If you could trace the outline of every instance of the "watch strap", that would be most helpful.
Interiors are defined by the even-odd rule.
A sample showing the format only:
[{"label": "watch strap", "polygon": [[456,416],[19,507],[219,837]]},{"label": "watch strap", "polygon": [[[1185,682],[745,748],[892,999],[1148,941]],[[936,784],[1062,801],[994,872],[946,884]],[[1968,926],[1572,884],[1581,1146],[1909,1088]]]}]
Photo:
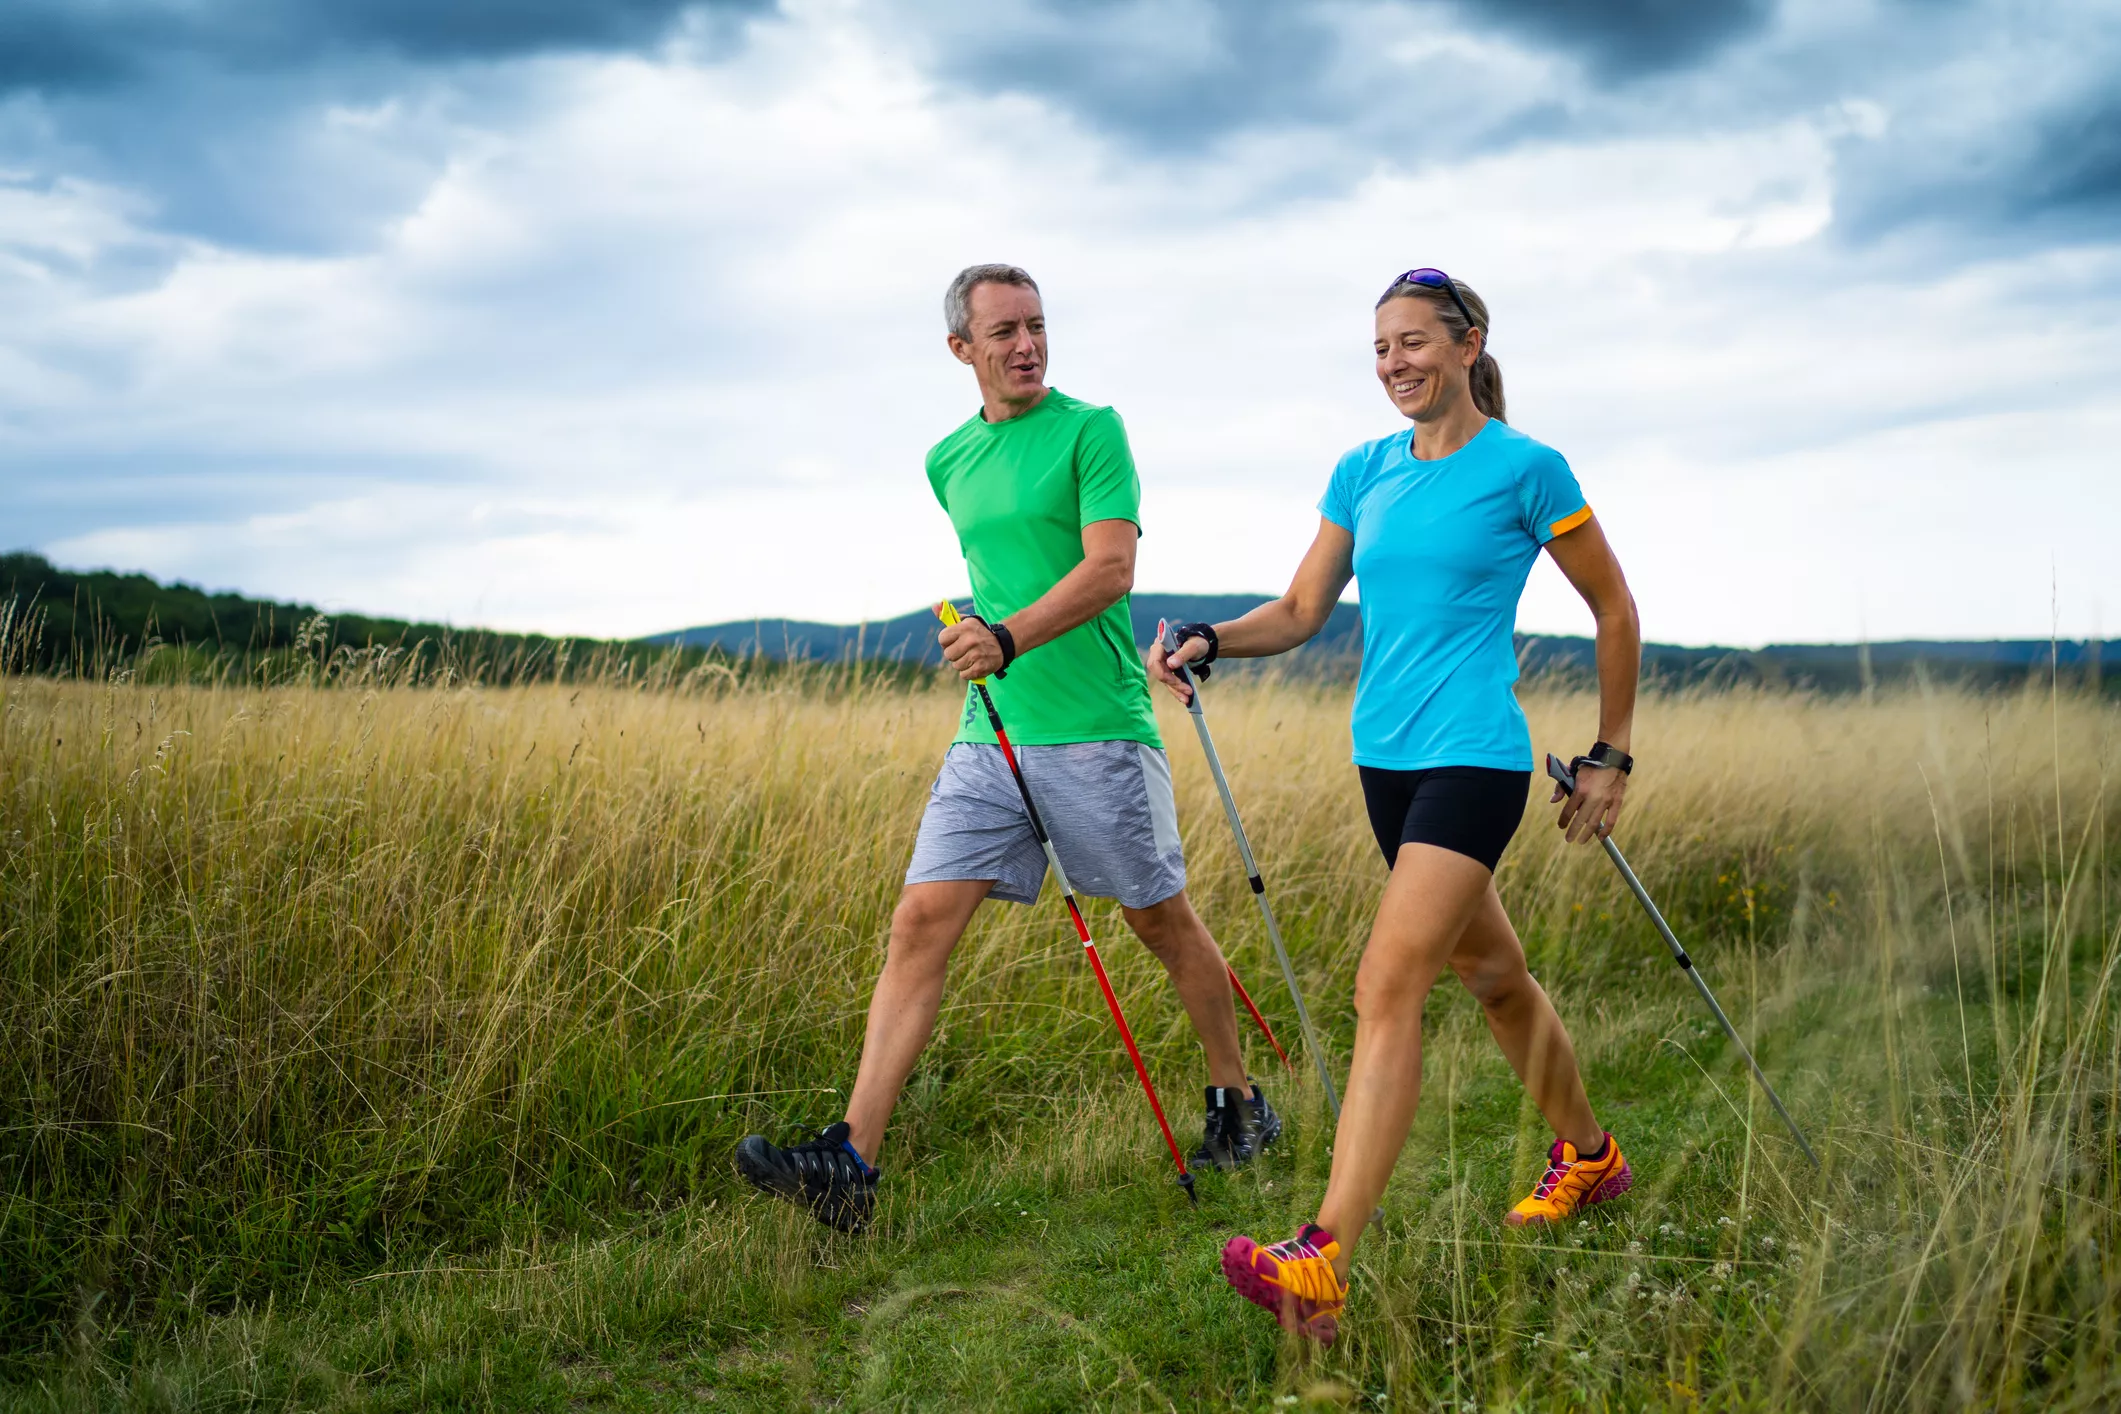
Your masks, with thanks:
[{"label": "watch strap", "polygon": [[1572,770],[1583,765],[1589,765],[1597,768],[1616,769],[1624,774],[1632,774],[1633,757],[1608,743],[1600,740],[1586,753],[1575,758],[1572,764]]}]

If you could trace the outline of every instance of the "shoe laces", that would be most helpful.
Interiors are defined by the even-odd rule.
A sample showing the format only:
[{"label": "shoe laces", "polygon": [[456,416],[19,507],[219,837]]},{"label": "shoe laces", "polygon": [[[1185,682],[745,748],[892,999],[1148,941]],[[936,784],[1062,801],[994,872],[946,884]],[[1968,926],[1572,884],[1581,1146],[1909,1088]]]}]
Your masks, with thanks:
[{"label": "shoe laces", "polygon": [[1549,1165],[1532,1197],[1542,1200],[1550,1198],[1555,1189],[1574,1167],[1573,1163],[1563,1159],[1564,1141],[1557,1139],[1549,1151]]},{"label": "shoe laces", "polygon": [[1331,1235],[1309,1223],[1297,1236],[1262,1250],[1274,1260],[1278,1268],[1276,1282],[1286,1290],[1307,1300],[1326,1305],[1344,1297],[1347,1289],[1320,1246],[1333,1244]]},{"label": "shoe laces", "polygon": [[819,1132],[818,1137],[784,1150],[800,1174],[806,1177],[863,1181],[867,1176],[862,1165],[840,1140],[831,1136],[829,1130]]},{"label": "shoe laces", "polygon": [[1286,1263],[1310,1259],[1322,1259],[1323,1254],[1312,1240],[1308,1230],[1294,1237],[1270,1246],[1264,1250],[1279,1262]]},{"label": "shoe laces", "polygon": [[1247,1135],[1247,1121],[1251,1117],[1249,1099],[1241,1098],[1234,1103],[1227,1102],[1208,1108],[1205,1139],[1211,1145],[1222,1142],[1234,1147],[1241,1146]]}]

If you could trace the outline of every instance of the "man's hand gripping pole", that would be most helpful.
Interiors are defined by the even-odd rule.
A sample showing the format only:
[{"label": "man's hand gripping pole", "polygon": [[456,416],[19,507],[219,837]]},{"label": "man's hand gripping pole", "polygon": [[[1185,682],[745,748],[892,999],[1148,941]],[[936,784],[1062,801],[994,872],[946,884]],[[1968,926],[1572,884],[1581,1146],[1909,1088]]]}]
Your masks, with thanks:
[{"label": "man's hand gripping pole", "polygon": [[[1065,873],[1028,788],[1027,782],[986,684],[985,677],[971,680],[1020,794],[1034,835],[1042,848],[1061,895],[1178,1171],[1178,1182],[1192,1202],[1198,1203],[1193,1179],[1171,1129]],[[933,610],[946,628],[960,622],[963,616],[948,600],[938,603]]]}]

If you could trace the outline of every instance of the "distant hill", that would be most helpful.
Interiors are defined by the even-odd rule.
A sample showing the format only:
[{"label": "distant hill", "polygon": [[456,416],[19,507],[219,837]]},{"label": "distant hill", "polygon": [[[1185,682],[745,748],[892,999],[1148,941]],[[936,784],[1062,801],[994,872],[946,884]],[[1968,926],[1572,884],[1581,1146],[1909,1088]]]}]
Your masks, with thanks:
[{"label": "distant hill", "polygon": [[0,664],[12,670],[99,675],[112,670],[143,670],[159,680],[197,680],[232,672],[279,677],[291,671],[343,670],[357,662],[375,665],[395,681],[466,679],[495,683],[644,670],[653,663],[663,671],[690,668],[707,655],[686,651],[672,664],[670,650],[629,642],[560,638],[355,615],[325,615],[309,604],[255,599],[235,593],[212,593],[182,582],[163,584],[145,575],[59,569],[35,553],[0,554]]},{"label": "distant hill", "polygon": [[[1993,685],[2017,682],[2055,662],[2071,681],[2082,681],[2113,653],[2113,641],[2050,642],[2046,640],[1936,641],[1912,640],[1867,644],[1776,644],[1756,650],[1645,644],[1644,676],[1663,684],[1777,684],[1837,690],[1859,690],[1866,681],[1888,683],[1925,673],[1937,680]],[[880,622],[840,625],[785,619],[763,619],[706,625],[654,636],[644,642],[719,649],[734,656],[835,661],[854,658],[940,665],[933,614],[924,609]],[[1146,648],[1160,619],[1226,621],[1268,601],[1265,595],[1185,595],[1148,593],[1133,596],[1131,604],[1135,641]],[[1359,607],[1342,602],[1318,638],[1272,665],[1299,674],[1352,674],[1362,654]],[[1551,673],[1589,675],[1595,670],[1594,641],[1588,637],[1516,635],[1520,669],[1527,677]],[[1258,670],[1255,665],[1233,661],[1230,671]]]},{"label": "distant hill", "polygon": [[[801,657],[830,661],[852,656],[940,665],[943,661],[937,641],[939,624],[926,608],[888,620],[860,625],[839,625],[784,619],[768,619],[708,625],[654,636],[644,642],[721,649],[736,656]],[[1266,596],[1140,594],[1131,599],[1133,633],[1139,646],[1147,647],[1159,622],[1218,621],[1234,618],[1266,601]],[[1342,658],[1353,664],[1360,657],[1360,620],[1355,604],[1338,605],[1323,633],[1293,657],[1311,664]]]},{"label": "distant hill", "polygon": [[[0,657],[12,671],[92,672],[147,663],[173,680],[230,670],[280,672],[291,664],[336,662],[348,651],[391,654],[423,681],[442,671],[495,684],[593,673],[684,672],[713,661],[752,673],[795,663],[886,662],[913,676],[941,663],[934,618],[925,608],[885,621],[848,626],[774,618],[713,624],[628,641],[549,637],[355,615],[324,615],[311,605],[255,599],[127,573],[59,570],[38,554],[0,554]],[[1645,677],[1668,685],[1782,684],[1840,691],[1927,674],[1935,680],[1999,687],[2047,674],[2051,657],[2069,683],[2102,679],[2101,661],[2113,655],[2113,641],[1995,640],[1773,645],[1757,650],[1648,644],[1644,652]],[[1316,677],[1351,677],[1361,661],[1359,609],[1339,604],[1321,635],[1293,654],[1255,664],[1235,660],[1219,667],[1231,676],[1272,670]],[[1159,619],[1227,621],[1268,600],[1264,595],[1149,594],[1131,599],[1134,637],[1145,648]],[[1515,641],[1523,673],[1590,676],[1595,664],[1588,637],[1519,635]]]}]

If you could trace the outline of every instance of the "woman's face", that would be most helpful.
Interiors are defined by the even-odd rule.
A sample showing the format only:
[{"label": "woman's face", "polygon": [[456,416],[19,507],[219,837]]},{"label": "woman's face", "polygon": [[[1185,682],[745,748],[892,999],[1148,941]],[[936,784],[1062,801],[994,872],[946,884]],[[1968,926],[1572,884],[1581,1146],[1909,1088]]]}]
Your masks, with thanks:
[{"label": "woman's face", "polygon": [[1411,420],[1424,421],[1444,414],[1470,397],[1469,372],[1481,348],[1481,332],[1469,330],[1464,343],[1454,343],[1441,320],[1436,304],[1424,298],[1402,297],[1389,300],[1377,310],[1375,347],[1378,378],[1395,407]]}]

